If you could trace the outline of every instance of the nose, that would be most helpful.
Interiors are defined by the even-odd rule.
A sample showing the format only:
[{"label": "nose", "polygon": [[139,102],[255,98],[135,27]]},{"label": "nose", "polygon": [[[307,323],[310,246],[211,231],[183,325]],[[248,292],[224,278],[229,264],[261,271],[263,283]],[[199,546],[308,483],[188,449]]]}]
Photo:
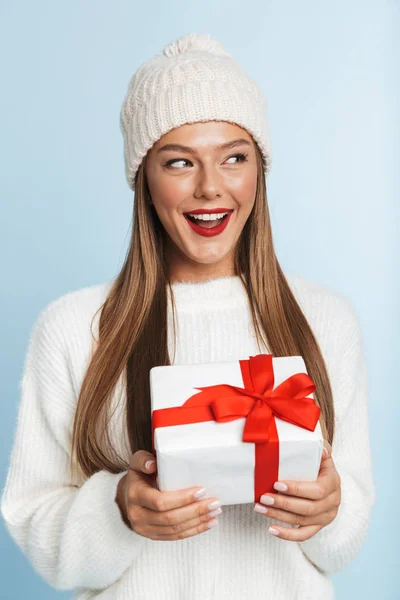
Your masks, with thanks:
[{"label": "nose", "polygon": [[223,191],[222,176],[214,166],[210,164],[211,165],[204,165],[200,171],[197,179],[195,193],[195,197],[200,198],[206,198],[211,200],[219,196],[223,196]]}]

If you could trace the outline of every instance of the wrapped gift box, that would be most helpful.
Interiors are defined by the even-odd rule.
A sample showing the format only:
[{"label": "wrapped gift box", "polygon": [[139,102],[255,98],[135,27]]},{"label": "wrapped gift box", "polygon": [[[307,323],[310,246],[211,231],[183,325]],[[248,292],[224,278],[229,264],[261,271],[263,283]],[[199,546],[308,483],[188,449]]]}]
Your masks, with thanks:
[{"label": "wrapped gift box", "polygon": [[278,480],[316,481],[318,475],[323,446],[323,437],[319,421],[320,411],[313,398],[314,384],[308,374],[302,356],[275,357],[268,354],[259,354],[240,361],[201,364],[157,366],[150,370],[153,451],[157,459],[157,484],[160,491],[182,490],[194,486],[205,486],[208,497],[217,497],[223,505],[255,502],[266,492],[276,493],[272,486]]}]

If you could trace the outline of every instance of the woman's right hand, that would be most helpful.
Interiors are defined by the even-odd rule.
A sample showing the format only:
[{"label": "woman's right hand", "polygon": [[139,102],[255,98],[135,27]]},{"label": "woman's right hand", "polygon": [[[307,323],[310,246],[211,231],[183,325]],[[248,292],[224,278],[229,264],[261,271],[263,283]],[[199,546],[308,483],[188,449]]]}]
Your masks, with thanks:
[{"label": "woman's right hand", "polygon": [[[153,454],[140,450],[131,455],[128,473],[123,476],[119,482],[116,500],[126,524],[134,531],[140,535],[155,540],[178,540],[193,536],[207,531],[217,523],[215,517],[222,512],[220,504],[216,498],[204,498],[205,489],[198,500],[194,494],[203,488],[198,487],[188,488],[183,490],[163,492],[157,489],[155,474],[157,469],[156,460]],[[150,460],[154,461],[151,465],[146,468],[146,464]]]}]

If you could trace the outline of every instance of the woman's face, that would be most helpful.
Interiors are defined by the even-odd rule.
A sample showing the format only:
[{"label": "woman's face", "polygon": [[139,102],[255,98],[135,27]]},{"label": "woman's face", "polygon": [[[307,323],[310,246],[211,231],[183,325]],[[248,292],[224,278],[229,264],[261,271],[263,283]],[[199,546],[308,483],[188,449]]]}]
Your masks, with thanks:
[{"label": "woman's face", "polygon": [[[171,279],[186,280],[196,280],[234,274],[234,251],[240,235],[254,205],[257,180],[256,152],[253,140],[249,133],[238,125],[222,121],[208,121],[183,125],[168,132],[155,143],[147,155],[145,170],[152,203],[159,218],[167,233],[167,262],[169,266]],[[211,214],[209,220],[196,220],[193,229],[187,215],[194,211]],[[214,233],[215,217],[215,211],[228,214]]]}]

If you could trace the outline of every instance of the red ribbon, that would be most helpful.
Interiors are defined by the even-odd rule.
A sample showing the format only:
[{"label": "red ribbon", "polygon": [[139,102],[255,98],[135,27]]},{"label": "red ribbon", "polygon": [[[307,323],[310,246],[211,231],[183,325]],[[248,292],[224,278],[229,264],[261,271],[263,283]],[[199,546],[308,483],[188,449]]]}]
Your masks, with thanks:
[{"label": "red ribbon", "polygon": [[274,389],[274,376],[272,354],[260,354],[239,361],[244,387],[242,388],[227,384],[221,384],[203,387],[195,387],[202,392],[192,396],[181,406],[154,410],[152,414],[152,439],[153,453],[156,454],[154,446],[154,432],[157,427],[189,424],[214,420],[220,422],[225,422],[240,418],[246,417],[242,441],[255,443],[255,461],[254,494],[255,501],[259,501],[261,494],[275,491],[273,485],[278,479],[279,457],[279,439],[274,416],[314,432],[319,419],[321,409],[315,403],[313,399],[305,396],[315,391],[316,387],[310,377],[305,373],[298,373],[288,378]]}]

